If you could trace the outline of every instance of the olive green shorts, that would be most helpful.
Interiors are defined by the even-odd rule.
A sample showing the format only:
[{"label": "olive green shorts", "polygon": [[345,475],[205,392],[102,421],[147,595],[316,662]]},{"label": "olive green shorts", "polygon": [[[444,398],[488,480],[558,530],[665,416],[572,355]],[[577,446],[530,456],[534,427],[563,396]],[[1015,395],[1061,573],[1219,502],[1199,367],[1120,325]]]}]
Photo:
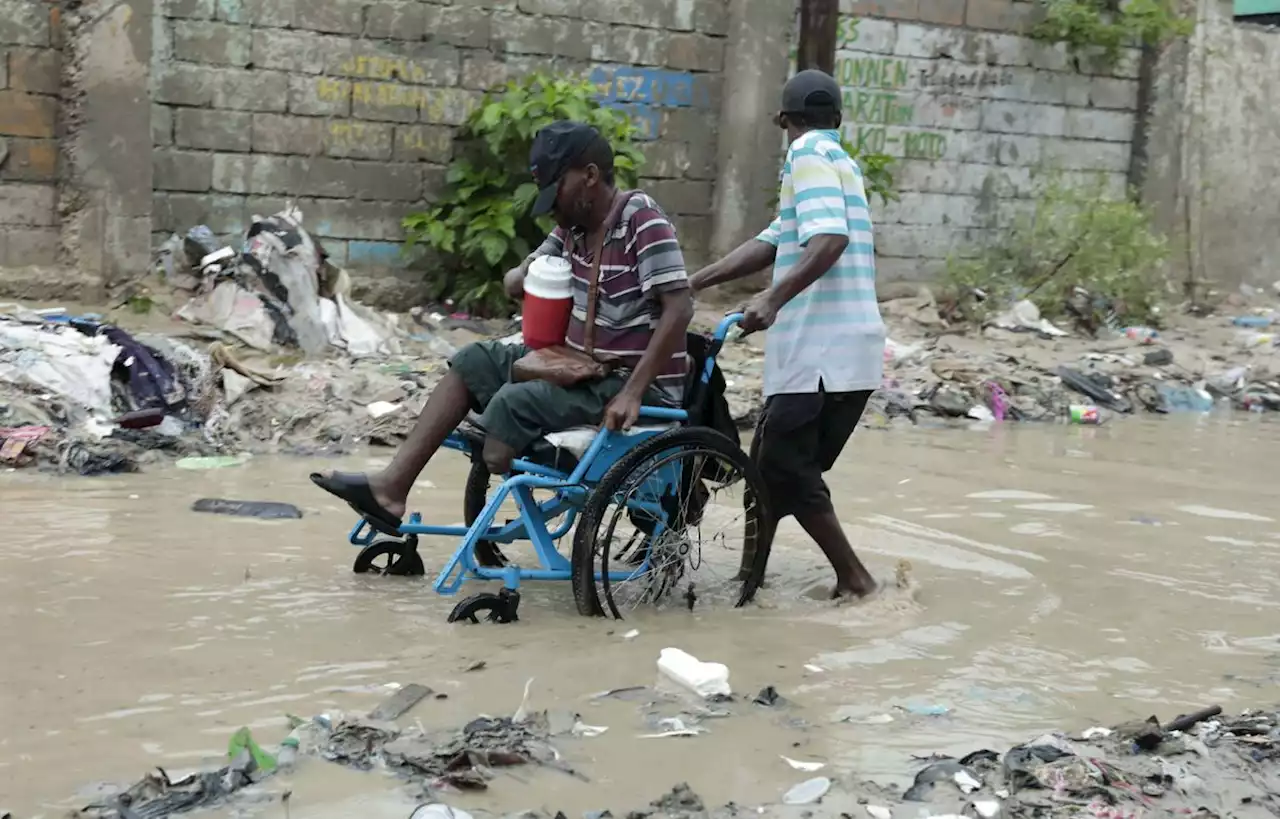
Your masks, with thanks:
[{"label": "olive green shorts", "polygon": [[[482,340],[459,349],[450,362],[451,370],[462,379],[472,400],[472,409],[481,414],[480,423],[486,434],[520,452],[548,433],[560,431],[574,427],[600,424],[608,404],[621,390],[625,383],[624,376],[616,375],[566,388],[543,381],[511,382],[512,365],[530,351],[524,345]],[[643,403],[658,406],[665,405],[659,393],[650,388]]]}]

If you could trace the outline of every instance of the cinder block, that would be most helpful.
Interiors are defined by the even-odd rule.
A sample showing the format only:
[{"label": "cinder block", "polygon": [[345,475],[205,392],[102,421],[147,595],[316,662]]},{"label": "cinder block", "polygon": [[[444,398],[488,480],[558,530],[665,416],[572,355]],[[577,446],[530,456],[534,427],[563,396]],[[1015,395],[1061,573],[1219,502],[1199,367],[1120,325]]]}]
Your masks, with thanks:
[{"label": "cinder block", "polygon": [[180,63],[169,63],[155,68],[153,90],[153,102],[197,107],[210,105],[213,99],[214,89],[219,81],[217,70],[211,67]]},{"label": "cinder block", "polygon": [[354,120],[338,120],[325,122],[325,143],[327,155],[333,157],[387,161],[391,159],[393,154],[393,125],[382,123],[363,122]]},{"label": "cinder block", "polygon": [[423,200],[428,203],[433,203],[438,201],[447,188],[447,167],[434,165],[421,165],[423,188]]},{"label": "cinder block", "polygon": [[14,138],[8,140],[8,157],[0,166],[0,179],[11,181],[51,182],[57,179],[58,162],[59,154],[57,141],[53,139],[32,139]]},{"label": "cinder block", "polygon": [[356,197],[363,200],[416,202],[422,198],[422,173],[416,164],[360,162],[356,162],[354,171],[351,175],[353,178]]},{"label": "cinder block", "polygon": [[712,185],[709,181],[668,180],[641,178],[641,187],[657,201],[668,215],[704,215],[710,212],[712,199]]},{"label": "cinder block", "polygon": [[1024,166],[1034,166],[1040,163],[1044,155],[1044,146],[1053,140],[1022,136],[1006,135],[1001,135],[995,138],[996,150],[995,161],[1001,165]]},{"label": "cinder block", "polygon": [[60,53],[52,49],[15,48],[10,50],[8,65],[8,87],[13,90],[55,95],[59,93],[61,85],[61,66]]},{"label": "cinder block", "polygon": [[478,108],[483,98],[483,93],[453,88],[436,88],[434,89],[422,89],[421,122],[428,124],[458,126],[464,124],[473,111]]},{"label": "cinder block", "polygon": [[51,44],[50,14],[51,4],[34,0],[0,0],[0,45],[10,44],[38,46],[47,46]]},{"label": "cinder block", "polygon": [[212,157],[212,189],[222,192],[244,194],[301,194],[308,168],[301,157],[291,157],[245,154],[217,154]]},{"label": "cinder block", "polygon": [[325,120],[316,118],[269,114],[257,114],[252,116],[252,148],[254,152],[280,154],[294,154],[308,156],[317,156],[324,153],[326,140]]},{"label": "cinder block", "polygon": [[981,127],[984,131],[997,133],[1026,134],[1045,136],[1063,136],[1066,132],[1067,110],[1059,106],[987,100],[982,103]]},{"label": "cinder block", "polygon": [[178,147],[199,150],[246,152],[252,150],[252,118],[251,114],[220,110],[179,108],[175,113],[174,142]]},{"label": "cinder block", "polygon": [[298,0],[241,0],[244,11],[244,17],[246,21],[256,26],[271,27],[293,27]]},{"label": "cinder block", "polygon": [[190,62],[243,67],[252,61],[252,32],[250,27],[219,22],[180,20],[174,22],[174,55],[177,59]]},{"label": "cinder block", "polygon": [[305,115],[347,117],[351,110],[352,86],[350,81],[325,77],[303,76],[292,75],[289,79],[289,89],[288,112]]},{"label": "cinder block", "polygon": [[165,105],[153,104],[152,108],[151,131],[152,145],[157,147],[172,145],[174,137],[174,120],[173,109]]},{"label": "cinder block", "polygon": [[[591,45],[604,33],[595,27],[589,28],[580,21],[533,17],[503,12],[495,12],[492,17],[492,41],[494,50],[513,53],[553,55],[589,59],[591,54]],[[619,6],[627,4],[598,4],[602,6]]]},{"label": "cinder block", "polygon": [[666,65],[673,69],[712,72],[721,71],[723,67],[725,42],[724,38],[713,38],[699,34],[673,33],[669,36]]},{"label": "cinder block", "polygon": [[424,161],[443,164],[452,160],[454,134],[452,128],[433,126],[397,126],[395,130],[395,141],[394,156],[397,161],[406,162]]},{"label": "cinder block", "polygon": [[516,8],[517,0],[453,0],[449,4],[464,8],[489,11],[494,10],[513,10]]},{"label": "cinder block", "polygon": [[646,177],[661,179],[678,179],[684,177],[691,164],[688,144],[669,140],[662,140],[645,146],[643,151],[645,159],[642,169]]},{"label": "cinder block", "polygon": [[288,75],[282,72],[258,70],[222,69],[218,73],[213,89],[212,101],[213,107],[229,110],[272,112],[282,112],[287,109],[289,98]]},{"label": "cinder block", "polygon": [[1133,140],[1135,117],[1133,113],[1128,112],[1085,109],[1071,109],[1066,112],[1064,135],[1074,138],[1083,138],[1127,143]]},{"label": "cinder block", "polygon": [[627,0],[627,2],[583,2],[582,13],[586,18],[604,23],[629,25],[655,29],[675,27],[677,22],[676,5],[681,0]]},{"label": "cinder block", "polygon": [[363,30],[363,20],[364,0],[312,0],[296,5],[293,25],[297,28],[335,34],[360,35]]},{"label": "cinder block", "polygon": [[840,14],[846,15],[906,20],[916,20],[920,19],[919,8],[921,3],[931,2],[931,0],[840,0]]},{"label": "cinder block", "polygon": [[547,16],[572,17],[581,17],[584,0],[517,0],[516,6],[518,10],[527,14]]},{"label": "cinder block", "polygon": [[493,14],[480,8],[463,5],[443,6],[429,5],[424,7],[424,22],[421,35],[429,42],[448,44],[469,48],[488,48],[493,31],[492,20]]},{"label": "cinder block", "polygon": [[0,225],[19,226],[53,226],[57,225],[56,212],[56,203],[57,191],[55,186],[46,184],[10,184],[0,184]]},{"label": "cinder block", "polygon": [[215,0],[161,0],[159,8],[164,17],[174,18],[207,20],[213,19],[215,12]]},{"label": "cinder block", "polygon": [[629,26],[611,26],[605,32],[604,36],[591,44],[591,59],[599,62],[631,65],[664,66],[668,59],[668,51],[673,37],[678,36],[667,32]]},{"label": "cinder block", "polygon": [[458,84],[460,70],[460,54],[454,46],[431,43],[385,43],[358,41],[353,44],[351,53],[332,55],[326,63],[325,74],[377,81],[389,81],[416,85],[449,86]]},{"label": "cinder block", "polygon": [[352,116],[357,119],[386,122],[402,122],[409,123],[418,121],[420,107],[426,94],[437,90],[394,83],[385,83],[360,81],[352,83],[351,91],[352,103]]},{"label": "cinder block", "polygon": [[415,40],[421,39],[426,29],[427,6],[416,0],[377,0],[367,5],[365,21],[365,36],[372,38]]},{"label": "cinder block", "polygon": [[965,24],[966,0],[926,0],[918,4],[918,17],[922,22],[953,26],[960,26]]},{"label": "cinder block", "polygon": [[1089,103],[1097,108],[1133,111],[1137,106],[1138,83],[1132,80],[1106,77],[1094,77],[1089,81],[1088,90]]},{"label": "cinder block", "polygon": [[1105,142],[1093,140],[1045,139],[1042,148],[1043,161],[1052,167],[1068,171],[1087,171],[1126,172],[1130,162],[1131,145],[1126,142]]},{"label": "cinder block", "polygon": [[249,23],[249,14],[244,0],[215,0],[215,19],[226,23],[245,24]]},{"label": "cinder block", "polygon": [[39,138],[49,138],[55,135],[58,101],[54,97],[37,95],[19,91],[7,90],[0,92],[0,136],[13,136]]},{"label": "cinder block", "polygon": [[[1011,0],[967,0],[965,19],[965,25],[971,28],[1026,33],[1043,17],[1043,10],[1039,3],[1015,2]],[[932,2],[936,0],[922,0],[921,6],[926,2]]]},{"label": "cinder block", "polygon": [[253,32],[252,43],[252,61],[257,68],[275,69],[306,74],[321,74],[327,63],[338,55],[346,55],[351,53],[351,40],[326,36],[310,32],[258,29]]},{"label": "cinder block", "polygon": [[194,226],[204,223],[217,235],[245,233],[248,226],[245,196],[177,193],[154,193],[152,202],[152,223],[154,229],[166,232],[184,232]]},{"label": "cinder block", "polygon": [[[384,241],[400,241],[403,237],[402,218],[418,206],[405,202],[372,202],[347,199],[305,199],[298,202],[308,226],[314,234],[326,238]],[[250,200],[250,208],[262,207],[267,203]]]},{"label": "cinder block", "polygon": [[3,265],[17,267],[33,265],[53,265],[57,263],[60,251],[60,235],[58,230],[53,228],[23,228],[0,231],[0,246],[3,250]]},{"label": "cinder block", "polygon": [[503,84],[510,79],[536,72],[554,73],[562,75],[566,73],[557,63],[555,57],[541,57],[534,55],[508,55],[505,60],[496,60],[487,52],[464,52],[460,81],[461,88],[487,90]]},{"label": "cinder block", "polygon": [[728,0],[693,0],[692,29],[707,35],[722,36],[727,35],[728,21]]},{"label": "cinder block", "polygon": [[201,192],[210,190],[213,167],[213,157],[208,154],[167,149],[153,151],[153,185],[156,190],[164,190]]}]

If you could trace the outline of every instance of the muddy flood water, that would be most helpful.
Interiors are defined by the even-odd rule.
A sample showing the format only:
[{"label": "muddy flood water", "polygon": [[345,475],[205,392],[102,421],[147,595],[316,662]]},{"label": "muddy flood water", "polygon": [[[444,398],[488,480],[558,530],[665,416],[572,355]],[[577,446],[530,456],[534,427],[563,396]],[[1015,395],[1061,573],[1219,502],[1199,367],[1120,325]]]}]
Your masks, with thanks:
[{"label": "muddy flood water", "polygon": [[[498,778],[486,794],[449,798],[461,807],[503,811],[538,808],[579,812],[638,807],[685,780],[710,803],[771,801],[807,775],[779,757],[827,762],[826,771],[906,784],[910,755],[1007,747],[1040,731],[1180,713],[1214,702],[1230,710],[1270,703],[1280,679],[1280,533],[1273,481],[1280,427],[1238,415],[1123,422],[1110,426],[861,431],[831,476],[838,509],[856,547],[877,575],[890,579],[900,559],[910,561],[911,587],[862,605],[835,607],[812,595],[828,570],[796,526],[783,527],[771,564],[771,584],[756,607],[698,614],[673,609],[619,624],[577,616],[568,584],[527,584],[518,625],[450,626],[444,620],[454,600],[435,596],[429,586],[454,542],[424,541],[428,578],[353,576],[349,510],[312,487],[306,475],[328,461],[259,457],[240,467],[193,473],[162,465],[136,476],[57,480],[27,472],[0,475],[0,806],[20,816],[51,815],[85,803],[101,781],[131,782],[155,765],[176,772],[223,762],[229,735],[243,725],[271,746],[287,733],[285,715],[368,709],[388,694],[388,684],[421,683],[449,696],[422,702],[407,718],[435,727],[459,726],[478,714],[511,714],[531,676],[534,707],[575,709],[607,734],[556,742],[591,783],[536,769]],[[771,684],[793,704],[784,710],[739,706],[698,737],[649,739],[635,702],[590,699],[601,690],[654,683],[656,656],[669,645],[730,666],[735,691],[750,694]],[[306,759],[292,782],[291,817],[405,817],[412,806],[390,780]],[[427,470],[410,503],[435,523],[459,520],[466,461],[446,452]],[[198,497],[285,501],[304,509],[304,519],[268,522],[194,513],[188,507]],[[345,468],[367,469],[385,462],[385,449],[335,462]]]}]

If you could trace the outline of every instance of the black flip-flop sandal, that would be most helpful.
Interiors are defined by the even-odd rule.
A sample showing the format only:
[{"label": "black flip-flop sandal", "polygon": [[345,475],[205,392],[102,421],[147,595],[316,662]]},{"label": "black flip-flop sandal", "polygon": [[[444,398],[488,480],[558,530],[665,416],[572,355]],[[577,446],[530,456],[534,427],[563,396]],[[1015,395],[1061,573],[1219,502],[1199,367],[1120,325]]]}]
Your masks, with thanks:
[{"label": "black flip-flop sandal", "polygon": [[362,474],[333,472],[330,476],[319,473],[311,473],[310,478],[315,485],[345,502],[377,531],[390,536],[399,537],[402,519],[395,516],[382,507],[373,494],[366,477]]}]

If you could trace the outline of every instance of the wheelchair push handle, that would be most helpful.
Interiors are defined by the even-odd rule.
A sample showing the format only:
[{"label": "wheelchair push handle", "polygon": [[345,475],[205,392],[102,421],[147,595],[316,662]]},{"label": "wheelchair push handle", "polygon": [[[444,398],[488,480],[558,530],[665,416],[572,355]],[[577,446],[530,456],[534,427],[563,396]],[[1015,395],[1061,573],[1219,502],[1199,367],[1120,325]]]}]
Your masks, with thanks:
[{"label": "wheelchair push handle", "polygon": [[729,334],[734,327],[738,326],[744,317],[743,312],[729,313],[720,321],[713,335],[711,344],[708,353],[708,358],[713,361],[721,350]]}]

